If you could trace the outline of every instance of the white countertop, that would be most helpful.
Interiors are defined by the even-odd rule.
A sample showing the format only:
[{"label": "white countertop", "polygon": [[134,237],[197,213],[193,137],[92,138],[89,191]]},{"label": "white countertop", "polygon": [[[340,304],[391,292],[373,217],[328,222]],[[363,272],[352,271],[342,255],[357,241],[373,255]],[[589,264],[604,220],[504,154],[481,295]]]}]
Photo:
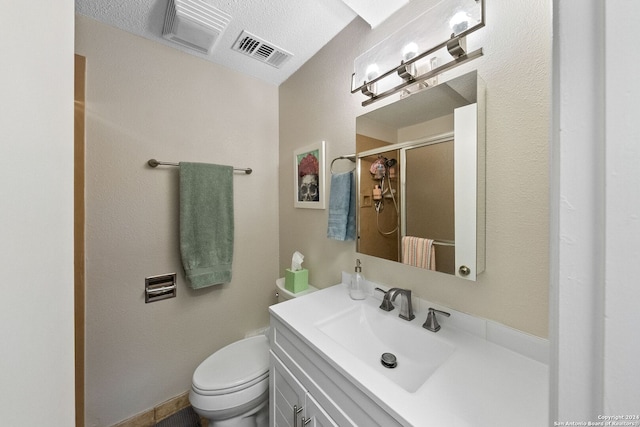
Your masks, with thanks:
[{"label": "white countertop", "polygon": [[[367,304],[377,308],[381,301],[372,297],[359,301],[350,300],[347,286],[340,284],[305,296],[270,307],[271,314],[293,330],[305,342],[340,372],[404,425],[411,426],[482,427],[515,426],[513,425],[538,427],[548,424],[548,365],[496,344],[484,338],[455,327],[454,323],[441,318],[442,329],[434,335],[441,340],[453,345],[455,349],[449,358],[413,393],[409,392],[361,361],[345,348],[321,331],[316,325],[337,313],[352,309],[356,305]],[[415,311],[416,317],[411,323],[398,318],[398,309],[388,312],[380,311],[381,315],[397,318],[399,328],[418,328],[423,334],[435,334],[421,327],[427,316],[426,306]],[[425,354],[425,361],[430,356]]]}]

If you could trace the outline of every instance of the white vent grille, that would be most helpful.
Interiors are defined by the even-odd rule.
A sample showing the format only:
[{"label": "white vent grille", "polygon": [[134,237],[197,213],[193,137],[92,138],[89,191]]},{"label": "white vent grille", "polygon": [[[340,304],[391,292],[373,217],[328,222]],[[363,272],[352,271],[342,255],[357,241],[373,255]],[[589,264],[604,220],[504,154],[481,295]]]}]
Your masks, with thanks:
[{"label": "white vent grille", "polygon": [[234,50],[238,51],[277,68],[279,68],[293,55],[285,50],[280,48],[257,37],[246,31],[243,31],[238,38],[233,47]]},{"label": "white vent grille", "polygon": [[216,41],[225,29],[231,20],[231,16],[220,10],[200,0],[169,0],[163,31],[163,37],[167,39],[204,54],[208,54],[212,49]]}]

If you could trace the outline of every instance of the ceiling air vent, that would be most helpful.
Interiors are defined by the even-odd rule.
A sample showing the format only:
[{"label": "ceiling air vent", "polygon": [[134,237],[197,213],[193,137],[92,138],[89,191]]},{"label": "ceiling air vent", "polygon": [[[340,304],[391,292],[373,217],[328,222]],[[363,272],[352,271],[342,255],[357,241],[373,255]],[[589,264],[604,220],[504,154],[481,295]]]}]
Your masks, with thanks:
[{"label": "ceiling air vent", "polygon": [[279,68],[293,55],[286,51],[257,37],[246,31],[243,31],[238,38],[233,47],[233,50],[243,53],[269,65]]},{"label": "ceiling air vent", "polygon": [[207,55],[213,47],[216,41],[230,22],[231,16],[220,10],[200,0],[169,0],[163,31],[164,38]]}]

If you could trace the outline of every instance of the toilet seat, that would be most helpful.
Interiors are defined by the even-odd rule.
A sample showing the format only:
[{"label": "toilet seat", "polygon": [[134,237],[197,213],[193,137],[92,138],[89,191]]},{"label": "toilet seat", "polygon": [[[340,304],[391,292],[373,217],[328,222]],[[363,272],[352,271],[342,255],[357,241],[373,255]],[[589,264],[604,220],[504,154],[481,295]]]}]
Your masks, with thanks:
[{"label": "toilet seat", "polygon": [[269,376],[269,348],[267,336],[260,335],[235,342],[217,351],[200,364],[193,373],[192,387],[189,397],[192,406],[198,410],[207,411],[208,415],[223,418],[231,417],[243,412],[249,407],[257,406],[268,398]]},{"label": "toilet seat", "polygon": [[266,336],[260,335],[235,342],[215,352],[200,364],[194,372],[192,384],[194,391],[202,395],[213,396],[234,393],[249,388],[268,378],[269,364],[269,348]]},{"label": "toilet seat", "polygon": [[206,395],[201,393],[192,386],[189,396],[189,401],[196,411],[200,410],[218,414],[217,416],[225,418],[236,415],[243,412],[248,408],[259,405],[259,403],[268,399],[269,380],[267,376],[255,384],[246,388],[231,393],[212,395]]}]

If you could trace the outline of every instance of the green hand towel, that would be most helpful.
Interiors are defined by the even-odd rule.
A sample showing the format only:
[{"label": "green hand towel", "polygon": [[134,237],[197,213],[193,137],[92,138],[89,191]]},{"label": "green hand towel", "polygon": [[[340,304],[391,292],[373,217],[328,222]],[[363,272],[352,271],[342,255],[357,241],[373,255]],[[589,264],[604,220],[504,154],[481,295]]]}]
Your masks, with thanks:
[{"label": "green hand towel", "polygon": [[183,268],[192,288],[196,289],[231,281],[234,238],[233,167],[209,164],[180,162],[180,245]]}]

